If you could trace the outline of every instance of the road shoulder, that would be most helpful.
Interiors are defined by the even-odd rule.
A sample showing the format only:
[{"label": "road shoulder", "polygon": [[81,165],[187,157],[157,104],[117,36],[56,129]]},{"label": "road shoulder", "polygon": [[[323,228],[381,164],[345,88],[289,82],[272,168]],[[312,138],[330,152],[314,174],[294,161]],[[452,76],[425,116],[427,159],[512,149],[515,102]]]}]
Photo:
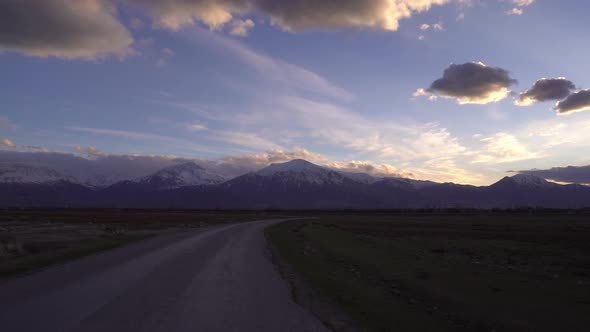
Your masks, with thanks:
[{"label": "road shoulder", "polygon": [[[299,273],[289,264],[285,258],[281,256],[281,251],[272,237],[272,233],[275,227],[281,226],[282,222],[265,228],[265,236],[268,248],[271,256],[271,260],[283,279],[289,284],[292,299],[299,305],[310,312],[332,331],[343,332],[355,332],[360,330],[354,326],[353,321],[345,315],[331,299],[321,294]],[[289,220],[282,223],[294,223],[303,222],[303,220]]]}]

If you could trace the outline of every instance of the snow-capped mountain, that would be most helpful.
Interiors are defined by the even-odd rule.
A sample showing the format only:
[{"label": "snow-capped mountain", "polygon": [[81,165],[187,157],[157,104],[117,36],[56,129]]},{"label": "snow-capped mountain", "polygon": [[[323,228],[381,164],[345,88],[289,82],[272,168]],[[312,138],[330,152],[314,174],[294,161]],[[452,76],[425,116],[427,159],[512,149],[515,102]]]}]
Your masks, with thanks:
[{"label": "snow-capped mountain", "polygon": [[314,184],[342,184],[347,178],[338,172],[322,167],[301,159],[296,159],[288,162],[273,164],[258,171],[252,174],[260,176],[278,179],[282,182],[294,182]]},{"label": "snow-capped mountain", "polygon": [[383,177],[378,177],[370,175],[366,173],[361,173],[347,172],[337,171],[341,174],[348,178],[358,182],[366,184],[370,184],[378,182],[384,179]]},{"label": "snow-capped mountain", "polygon": [[[88,186],[86,181],[99,172],[64,172],[45,165],[32,166],[28,164],[0,162],[0,207],[69,207],[208,208],[248,208],[341,209],[444,208],[451,207],[488,208],[541,207],[564,208],[590,207],[590,187],[581,185],[559,185],[535,176],[518,174],[511,177],[506,177],[492,185],[479,187],[400,178],[379,178],[364,174],[351,175],[316,165],[304,160],[295,160],[280,164],[273,164],[256,172],[252,172],[227,181],[223,177],[206,170],[192,162],[175,164],[147,174],[144,169],[135,169],[139,177],[134,180],[125,180],[106,187]],[[112,177],[95,179],[93,183],[106,183],[131,173],[111,172]]]},{"label": "snow-capped mountain", "polygon": [[225,181],[225,178],[220,175],[212,173],[206,170],[193,162],[189,162],[167,167],[151,175],[139,178],[131,182],[142,184],[149,185],[158,189],[173,189],[187,186],[208,185],[212,185],[221,183]]},{"label": "snow-capped mountain", "polygon": [[383,178],[379,181],[375,182],[383,185],[388,185],[394,187],[408,189],[420,189],[428,187],[439,184],[431,181],[417,180],[405,178],[398,178],[392,177],[390,178]]},{"label": "snow-capped mountain", "polygon": [[517,174],[513,176],[512,175],[511,179],[518,184],[521,185],[531,186],[548,187],[554,186],[555,184],[547,181],[544,179],[537,176],[525,174]]},{"label": "snow-capped mountain", "polygon": [[514,186],[525,187],[548,188],[553,188],[560,185],[547,181],[544,179],[537,176],[526,174],[517,174],[510,177],[505,177],[491,186]]},{"label": "snow-capped mountain", "polygon": [[2,163],[0,166],[0,183],[13,183],[36,184],[44,184],[65,181],[75,183],[78,181],[73,177],[69,176],[50,168],[43,167],[39,167],[23,164],[13,163],[15,164],[7,163]]}]

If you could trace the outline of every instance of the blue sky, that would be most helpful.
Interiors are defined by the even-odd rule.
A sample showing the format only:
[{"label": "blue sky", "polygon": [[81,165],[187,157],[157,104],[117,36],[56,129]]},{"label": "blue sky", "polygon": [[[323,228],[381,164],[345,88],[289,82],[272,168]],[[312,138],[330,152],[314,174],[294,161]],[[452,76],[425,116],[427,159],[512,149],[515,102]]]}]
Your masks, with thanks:
[{"label": "blue sky", "polygon": [[[278,0],[275,8],[262,0],[220,2],[212,0],[142,0],[108,1],[84,0],[74,5],[64,0],[35,1],[2,11],[15,17],[12,26],[0,23],[0,134],[2,150],[65,152],[98,158],[109,154],[167,156],[219,160],[287,155],[338,168],[461,183],[490,184],[513,170],[589,164],[590,124],[590,104],[559,115],[553,108],[558,99],[535,100],[527,107],[513,103],[540,78],[565,78],[576,85],[571,93],[590,88],[590,69],[587,65],[587,3],[583,1],[513,0],[498,1],[404,0],[344,1],[337,10],[314,7],[312,0],[300,2],[300,9]],[[460,104],[462,91],[444,88],[427,91],[451,64],[461,65],[482,62],[474,68],[498,76],[504,69],[518,84],[496,82],[483,86],[476,103]],[[46,21],[30,21],[21,13],[38,10],[53,13],[51,6],[67,8]],[[84,20],[85,11],[94,18],[91,32],[86,31]],[[501,93],[494,101],[484,100],[482,93]]]}]

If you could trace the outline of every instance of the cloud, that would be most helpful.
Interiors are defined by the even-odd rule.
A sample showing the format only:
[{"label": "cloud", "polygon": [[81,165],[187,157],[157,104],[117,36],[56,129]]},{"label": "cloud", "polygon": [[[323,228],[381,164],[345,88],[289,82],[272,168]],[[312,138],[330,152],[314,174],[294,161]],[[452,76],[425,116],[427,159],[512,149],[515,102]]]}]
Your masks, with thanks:
[{"label": "cloud", "polygon": [[480,174],[465,169],[457,165],[457,161],[455,159],[447,157],[441,157],[425,161],[421,166],[411,169],[416,179],[425,180],[429,180],[437,182],[451,182],[461,184],[482,184],[486,182],[486,179]]},{"label": "cloud", "polygon": [[201,32],[196,35],[203,41],[215,47],[219,47],[223,52],[232,54],[255,71],[262,79],[270,82],[274,91],[282,86],[288,89],[295,89],[300,91],[318,94],[346,101],[350,101],[355,98],[351,93],[327,80],[326,78],[314,72],[302,67],[274,58],[263,53],[257,52],[235,39],[226,37],[216,34]]},{"label": "cloud", "polygon": [[[271,24],[288,31],[298,31],[314,29],[325,29],[368,28],[394,31],[398,29],[400,20],[428,10],[433,6],[448,3],[452,0],[373,0],[369,1],[347,0],[327,0],[323,1],[309,0],[294,1],[286,0],[76,0],[33,0],[21,1],[0,1],[0,51],[11,51],[20,52],[30,56],[93,60],[110,56],[125,57],[136,53],[131,47],[135,40],[118,15],[118,6],[126,10],[132,7],[143,9],[152,19],[154,25],[174,31],[201,23],[213,30],[218,30],[228,25],[230,34],[245,37],[255,24],[251,19],[241,17],[251,14],[269,16]],[[143,28],[144,22],[135,16],[126,21],[130,29],[138,30]]]},{"label": "cloud", "polygon": [[529,6],[535,2],[535,0],[510,0],[511,5],[512,5],[516,6],[505,12],[508,15],[522,15],[524,12],[523,8]]},{"label": "cloud", "polygon": [[86,153],[88,157],[103,157],[107,155],[94,147],[90,146],[88,146],[85,150],[84,148],[80,146],[76,146],[75,149],[75,151],[80,152],[84,152]]},{"label": "cloud", "polygon": [[412,172],[399,170],[395,166],[385,163],[374,163],[367,161],[352,161],[344,162],[338,161],[329,162],[323,165],[338,171],[354,173],[365,173],[373,176],[394,177],[414,178],[416,176]]},{"label": "cloud", "polygon": [[521,106],[527,106],[536,102],[540,102],[554,100],[560,100],[569,96],[572,91],[576,88],[574,83],[562,77],[550,79],[544,78],[537,80],[531,88],[519,94],[519,99],[515,101],[515,104]]},{"label": "cloud", "polygon": [[442,22],[438,22],[431,25],[426,23],[425,23],[420,26],[420,30],[425,31],[431,29],[431,28],[436,31],[444,31],[443,23]]},{"label": "cloud", "polygon": [[162,66],[167,64],[169,59],[173,58],[176,54],[172,49],[168,48],[163,48],[160,50],[161,56],[157,61],[156,63],[158,66]]},{"label": "cloud", "polygon": [[554,109],[560,114],[568,114],[590,110],[590,90],[581,90],[570,95],[565,99],[557,103]]},{"label": "cloud", "polygon": [[440,5],[450,2],[450,0],[373,0],[369,1],[347,0],[302,0],[298,1],[284,0],[127,0],[131,3],[147,9],[157,25],[168,29],[177,30],[184,26],[191,25],[201,22],[213,30],[220,28],[234,19],[236,15],[240,16],[252,13],[258,13],[269,16],[272,23],[288,31],[297,31],[315,29],[372,28],[393,31],[398,29],[400,20],[411,17],[415,13],[427,11],[434,5]]},{"label": "cloud", "polygon": [[12,149],[13,151],[24,152],[47,152],[49,151],[45,148],[40,146],[32,145],[20,145],[9,139],[5,138],[4,139],[0,139],[0,147],[4,147]]},{"label": "cloud", "polygon": [[485,145],[484,151],[476,154],[471,162],[476,163],[501,163],[512,162],[531,159],[540,158],[539,154],[528,151],[527,147],[520,142],[515,136],[507,133],[500,132],[493,136],[480,139]]},{"label": "cloud", "polygon": [[83,59],[92,60],[110,55],[123,57],[133,53],[130,46],[133,42],[133,38],[127,29],[118,21],[116,7],[111,1],[93,0],[40,0],[12,1],[0,1],[0,51],[17,51],[31,56],[46,57],[56,57],[68,59]]},{"label": "cloud", "polygon": [[17,145],[11,140],[6,138],[2,139],[0,139],[0,145],[5,147],[12,148],[16,148]]},{"label": "cloud", "polygon": [[290,151],[282,150],[270,150],[263,153],[226,156],[218,160],[200,160],[197,162],[202,164],[207,168],[215,172],[223,175],[229,177],[239,176],[248,172],[259,170],[273,163],[281,163],[296,159],[304,159],[316,163],[320,163],[327,158],[317,153],[311,152],[305,149],[297,148]]},{"label": "cloud", "polygon": [[577,166],[559,167],[555,167],[550,169],[540,170],[539,169],[527,170],[518,171],[518,173],[524,174],[528,174],[538,176],[545,179],[557,182],[567,183],[590,184],[590,165],[586,166]]},{"label": "cloud", "polygon": [[525,7],[530,5],[534,3],[536,1],[534,0],[512,0],[511,2],[516,6],[521,7]]},{"label": "cloud", "polygon": [[428,94],[445,98],[454,99],[460,104],[486,104],[500,101],[508,96],[510,93],[509,87],[518,82],[510,77],[510,73],[506,70],[498,67],[490,67],[481,62],[469,62],[462,64],[451,64],[448,68],[444,70],[443,77],[434,81],[428,89],[419,89],[415,94],[415,96]]},{"label": "cloud", "polygon": [[517,15],[519,16],[523,14],[524,13],[523,9],[515,7],[505,12],[508,15]]},{"label": "cloud", "polygon": [[66,127],[65,129],[77,132],[89,133],[89,134],[109,136],[145,142],[146,141],[155,141],[170,145],[177,149],[194,152],[194,151],[210,153],[219,151],[216,149],[197,144],[189,140],[175,137],[155,134],[142,132],[109,129],[86,127],[72,126],[70,127]]},{"label": "cloud", "polygon": [[192,123],[194,124],[189,124],[185,126],[187,130],[194,131],[201,131],[208,130],[207,126],[204,125],[199,123]]},{"label": "cloud", "polygon": [[258,133],[248,132],[242,132],[231,130],[216,130],[216,131],[208,131],[209,139],[244,147],[250,150],[280,150],[284,148],[275,142],[276,141],[264,137]]},{"label": "cloud", "polygon": [[239,19],[235,19],[231,22],[230,27],[230,34],[235,36],[242,37],[246,37],[248,34],[250,29],[251,29],[255,26],[254,22],[250,19],[243,20]]}]

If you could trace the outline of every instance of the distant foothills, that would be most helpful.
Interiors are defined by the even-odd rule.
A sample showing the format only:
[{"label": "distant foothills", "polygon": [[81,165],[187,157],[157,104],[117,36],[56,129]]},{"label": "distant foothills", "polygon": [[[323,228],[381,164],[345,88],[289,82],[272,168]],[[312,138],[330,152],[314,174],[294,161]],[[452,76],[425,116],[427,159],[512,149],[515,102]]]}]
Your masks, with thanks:
[{"label": "distant foothills", "polygon": [[285,163],[273,164],[258,171],[227,179],[192,162],[183,163],[164,168],[150,175],[111,182],[101,179],[95,183],[80,180],[80,175],[64,174],[54,169],[26,164],[5,165],[0,170],[0,207],[61,207],[148,208],[267,209],[271,208],[334,209],[453,208],[511,208],[522,207],[577,208],[590,207],[590,187],[578,184],[560,185],[532,175],[519,174],[504,178],[489,186],[476,186],[388,177],[376,177],[361,173],[346,173],[322,167],[301,159],[297,159]]}]

